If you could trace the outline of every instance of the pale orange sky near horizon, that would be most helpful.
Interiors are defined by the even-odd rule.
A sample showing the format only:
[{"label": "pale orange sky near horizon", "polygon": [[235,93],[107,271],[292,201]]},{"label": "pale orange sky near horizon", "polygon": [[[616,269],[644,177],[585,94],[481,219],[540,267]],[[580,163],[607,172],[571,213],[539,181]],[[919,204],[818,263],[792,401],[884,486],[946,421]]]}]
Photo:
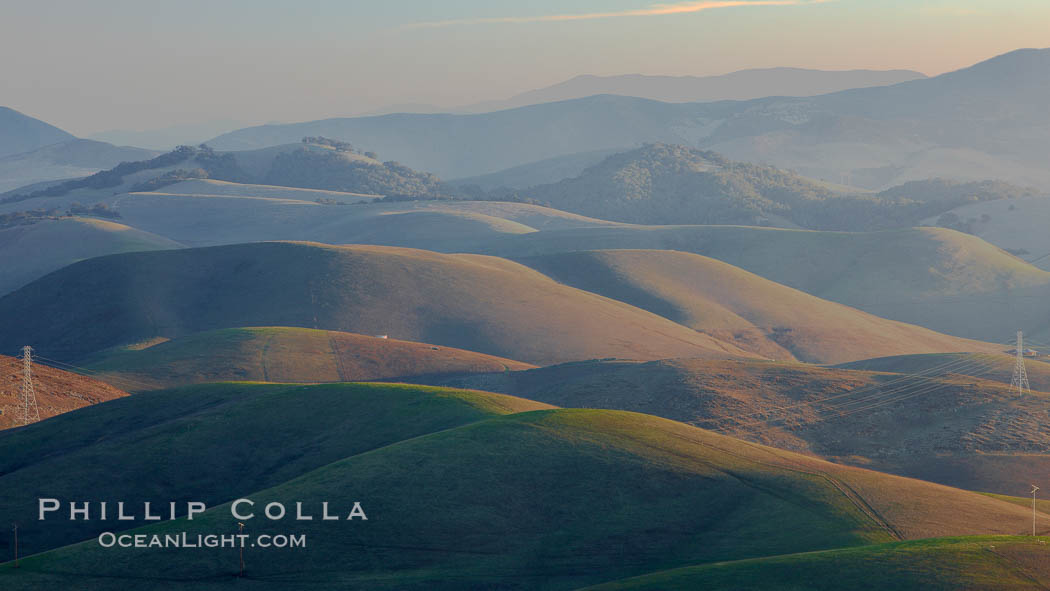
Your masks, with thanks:
[{"label": "pale orange sky near horizon", "polygon": [[159,3],[130,0],[64,1],[3,0],[0,10],[0,54],[19,57],[5,61],[0,84],[0,103],[82,135],[108,129],[148,129],[222,119],[248,124],[347,116],[399,104],[426,104],[448,107],[507,97],[583,74],[713,75],[747,68],[785,66],[831,69],[914,69],[931,75],[957,69],[1020,47],[1050,47],[1050,0],[963,1],[931,0],[715,0],[650,2],[643,0],[574,0],[519,2],[448,0],[442,3],[411,0],[383,3],[312,0],[294,3],[273,0]]}]

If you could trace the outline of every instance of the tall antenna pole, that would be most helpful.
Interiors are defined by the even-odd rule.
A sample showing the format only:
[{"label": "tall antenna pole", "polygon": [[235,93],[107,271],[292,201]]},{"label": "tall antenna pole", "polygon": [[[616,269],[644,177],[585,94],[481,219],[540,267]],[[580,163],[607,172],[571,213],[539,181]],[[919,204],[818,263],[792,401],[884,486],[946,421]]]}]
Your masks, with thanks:
[{"label": "tall antenna pole", "polygon": [[[240,571],[238,576],[243,577],[245,568],[244,557],[244,551],[243,538],[239,538],[239,543],[240,547],[239,552],[239,565]],[[243,534],[244,523],[238,522],[239,529],[239,533]]]},{"label": "tall antenna pole", "polygon": [[23,367],[22,400],[22,424],[25,425],[40,421],[40,417],[32,379],[32,348],[27,345],[22,349]]},{"label": "tall antenna pole", "polygon": [[1031,391],[1027,375],[1024,360],[1023,335],[1022,331],[1017,331],[1016,351],[1016,357],[1015,365],[1011,382],[1011,388],[1016,386],[1019,396],[1023,396],[1026,392],[1031,395]]},{"label": "tall antenna pole", "polygon": [[1036,536],[1036,493],[1039,489],[1039,487],[1033,484],[1031,493],[1032,495],[1032,510],[1033,524],[1032,533],[1033,537]]},{"label": "tall antenna pole", "polygon": [[14,568],[18,569],[19,565],[18,562],[19,558],[18,549],[18,527],[17,523],[13,523],[14,541]]}]

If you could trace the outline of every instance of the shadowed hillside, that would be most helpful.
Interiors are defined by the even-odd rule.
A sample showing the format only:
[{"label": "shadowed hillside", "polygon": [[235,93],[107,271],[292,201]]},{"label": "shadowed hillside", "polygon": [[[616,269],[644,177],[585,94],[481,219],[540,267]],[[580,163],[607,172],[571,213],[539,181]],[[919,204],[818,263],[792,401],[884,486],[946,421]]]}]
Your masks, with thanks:
[{"label": "shadowed hillside", "polygon": [[31,224],[0,228],[0,256],[4,261],[3,270],[0,274],[0,295],[12,291],[48,273],[80,260],[116,253],[181,248],[180,243],[112,221],[78,217],[44,220]]},{"label": "shadowed hillside", "polygon": [[639,358],[755,356],[641,309],[559,284],[537,272],[507,260],[475,255],[443,255],[424,251],[372,246],[337,247],[300,243],[263,243],[99,257],[65,268],[0,299],[0,317],[8,323],[0,347],[14,347],[28,341],[47,355],[67,361],[107,348],[157,337],[173,338],[210,329],[246,326],[291,326],[361,333],[450,346],[538,364],[603,357]]},{"label": "shadowed hillside", "polygon": [[[98,405],[78,414],[68,414],[21,429],[0,433],[0,512],[24,523],[37,520],[37,496],[72,499],[86,491],[98,499],[123,500],[130,504],[153,500],[156,506],[166,506],[169,500],[195,500],[214,505],[284,482],[334,461],[428,433],[436,432],[503,414],[546,408],[550,406],[503,395],[429,387],[383,384],[353,384],[305,385],[228,383],[136,394],[113,404]],[[105,522],[98,519],[25,529],[22,540],[25,555],[92,537],[102,531],[132,527],[137,524]],[[2,536],[0,546],[8,556],[11,542]]]},{"label": "shadowed hillside", "polygon": [[[566,589],[679,566],[919,537],[981,533],[1022,533],[1032,518],[1025,508],[973,493],[829,463],[817,459],[742,442],[674,422],[631,413],[585,410],[549,410],[499,417],[411,439],[337,461],[249,497],[257,503],[300,498],[308,508],[323,499],[344,508],[359,500],[368,512],[368,521],[302,521],[294,527],[310,539],[310,551],[276,550],[246,552],[247,574],[256,586],[287,589],[296,585],[398,589],[458,589],[496,586],[511,589]],[[77,575],[88,587],[152,575],[162,564],[166,581],[205,587],[236,582],[236,556],[227,550],[187,553],[176,548],[107,552],[94,540],[26,559],[21,574],[4,568],[0,577],[19,577],[42,584]],[[218,506],[191,521],[163,523],[135,530],[139,533],[230,531],[235,524],[226,506]],[[288,523],[251,520],[245,530],[254,534],[288,530]]]},{"label": "shadowed hillside", "polygon": [[717,260],[688,253],[672,251],[609,250],[579,252],[520,259],[523,263],[569,285],[631,304],[766,357],[777,359],[796,359],[807,362],[830,363],[873,356],[878,351],[966,351],[989,350],[989,345],[939,334],[919,327],[886,320],[791,289]]},{"label": "shadowed hillside", "polygon": [[84,363],[100,379],[123,383],[128,380],[161,388],[220,381],[311,382],[388,381],[419,376],[516,371],[533,367],[528,364],[453,348],[347,333],[300,328],[267,327],[224,329],[195,334],[146,347],[102,352]]}]

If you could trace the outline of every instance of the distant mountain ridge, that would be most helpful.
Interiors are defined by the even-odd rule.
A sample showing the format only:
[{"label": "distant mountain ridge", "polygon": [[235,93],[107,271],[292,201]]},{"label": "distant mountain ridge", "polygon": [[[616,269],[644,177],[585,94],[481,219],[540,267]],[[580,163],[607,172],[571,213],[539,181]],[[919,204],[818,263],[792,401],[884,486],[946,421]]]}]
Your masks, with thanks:
[{"label": "distant mountain ridge", "polygon": [[247,149],[293,141],[305,135],[321,135],[369,146],[416,169],[428,170],[446,179],[475,176],[556,156],[656,142],[675,143],[721,152],[731,159],[770,163],[812,177],[838,181],[844,175],[855,185],[875,190],[932,176],[970,180],[1005,177],[1018,184],[1050,188],[1050,171],[1045,166],[1050,144],[1050,49],[1023,49],[951,73],[885,86],[855,89],[806,98],[772,97],[753,100],[703,103],[668,103],[621,96],[603,95],[474,115],[401,115],[332,119],[294,124],[253,127],[222,135],[209,142],[219,149]]},{"label": "distant mountain ridge", "polygon": [[726,100],[748,100],[771,96],[814,96],[848,89],[887,85],[927,78],[925,74],[910,70],[821,70],[786,67],[744,69],[722,75],[702,76],[668,76],[633,74],[607,76],[581,75],[551,86],[522,93],[505,100],[487,101],[453,111],[478,113],[605,94],[629,96],[669,102],[706,102]]}]

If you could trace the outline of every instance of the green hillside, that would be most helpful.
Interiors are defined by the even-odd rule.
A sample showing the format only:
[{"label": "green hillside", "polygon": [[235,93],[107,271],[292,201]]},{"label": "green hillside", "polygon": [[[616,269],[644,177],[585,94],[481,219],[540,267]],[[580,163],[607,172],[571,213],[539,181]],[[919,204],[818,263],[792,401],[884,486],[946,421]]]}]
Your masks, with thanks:
[{"label": "green hillside", "polygon": [[677,251],[608,250],[576,252],[525,258],[520,261],[563,283],[625,302],[769,358],[822,363],[832,363],[875,356],[879,351],[914,352],[990,350],[986,344],[946,336],[918,327],[887,320],[786,287],[715,259]]},{"label": "green hillside", "polygon": [[[380,384],[346,384],[314,385],[228,383],[144,393],[68,413],[23,429],[0,432],[0,513],[27,526],[19,538],[25,555],[92,537],[103,531],[135,525],[96,521],[58,522],[45,527],[28,526],[36,520],[37,498],[79,499],[83,496],[139,504],[152,500],[157,507],[171,501],[200,501],[215,505],[285,481],[342,458],[415,437],[499,415],[549,407],[541,403],[495,394],[419,386]],[[0,550],[5,557],[11,554],[10,540],[0,536]]]},{"label": "green hillside", "polygon": [[0,350],[15,348],[29,342],[45,356],[67,361],[104,349],[159,337],[174,338],[207,330],[248,326],[288,326],[344,331],[449,346],[537,364],[604,357],[638,358],[754,356],[735,347],[635,307],[556,283],[544,275],[508,260],[474,255],[444,255],[425,251],[373,246],[338,247],[303,243],[261,243],[110,256],[93,259],[65,268],[0,299],[0,316],[7,324],[0,341]]},{"label": "green hillside", "polygon": [[448,347],[340,332],[288,327],[222,329],[193,334],[145,348],[133,347],[103,352],[82,363],[97,378],[139,390],[145,385],[166,388],[206,382],[234,381],[287,382],[332,382],[393,380],[450,374],[500,372],[528,369],[533,365]]},{"label": "green hillside", "polygon": [[681,250],[714,258],[782,284],[883,317],[919,325],[948,334],[997,342],[1006,341],[1019,326],[1027,326],[1026,332],[1048,334],[1050,324],[1040,303],[1050,288],[1050,273],[1037,268],[976,237],[937,227],[866,233],[824,232],[729,226],[626,226],[599,228],[582,228],[500,238],[488,242],[480,251],[499,256],[522,257],[586,250],[621,249]]},{"label": "green hillside", "polygon": [[0,294],[7,293],[51,272],[80,260],[117,253],[181,248],[180,243],[115,222],[90,218],[74,217],[40,221],[31,224],[0,228],[0,256],[4,261],[4,269],[0,276]]},{"label": "green hillside", "polygon": [[594,591],[751,590],[794,591],[799,589],[837,591],[843,589],[870,590],[924,590],[953,591],[958,589],[1000,591],[1045,589],[1050,582],[1050,563],[1046,559],[1048,538],[990,536],[923,540],[731,562],[675,569],[587,588]]},{"label": "green hillside", "polygon": [[[250,496],[255,503],[300,500],[309,508],[325,500],[338,507],[349,507],[357,500],[368,513],[368,521],[248,521],[247,533],[306,533],[309,551],[247,549],[246,574],[252,585],[267,588],[461,589],[465,588],[568,589],[676,566],[869,544],[903,538],[980,533],[1020,533],[1031,520],[1025,508],[972,493],[836,465],[812,458],[741,442],[670,421],[631,413],[581,410],[549,410],[500,417],[408,440],[342,459]],[[162,577],[160,583],[205,588],[236,584],[236,554],[228,550],[188,552],[176,549],[105,550],[94,540],[27,558],[20,573],[5,567],[0,577],[40,586],[75,579],[83,590]],[[227,506],[218,506],[190,521],[165,522],[135,532],[231,532],[236,526]]]},{"label": "green hillside", "polygon": [[598,361],[564,364],[520,372],[422,380],[429,383],[507,393],[560,406],[628,410],[666,417],[750,441],[827,458],[839,462],[973,490],[1022,495],[1029,491],[1029,479],[1050,471],[1050,395],[1039,392],[1021,397],[1006,384],[979,377],[998,370],[999,360],[992,355],[954,358],[911,375],[880,373],[758,361],[668,360],[650,362]]}]

